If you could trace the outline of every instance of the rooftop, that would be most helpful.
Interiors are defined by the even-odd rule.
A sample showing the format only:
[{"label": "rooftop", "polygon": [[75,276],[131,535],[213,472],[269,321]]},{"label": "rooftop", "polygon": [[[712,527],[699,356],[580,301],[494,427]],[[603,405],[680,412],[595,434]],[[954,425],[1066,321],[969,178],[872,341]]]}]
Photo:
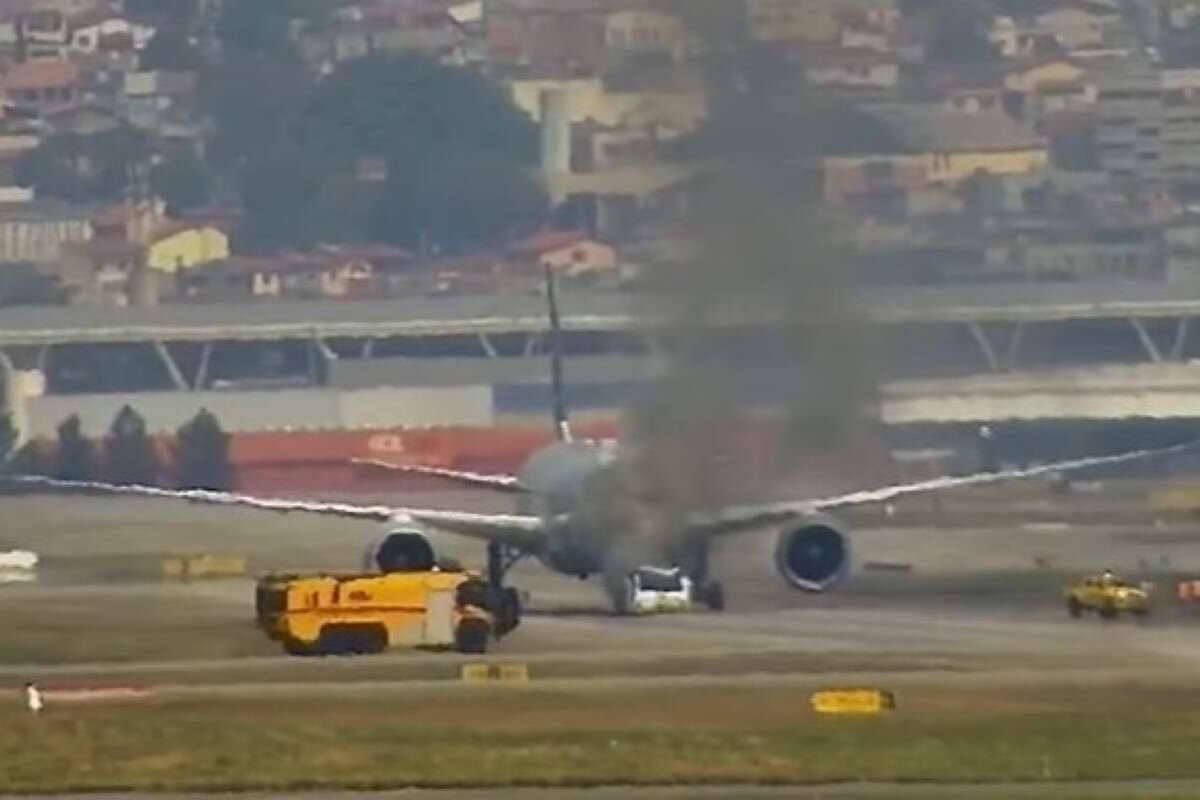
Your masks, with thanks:
[{"label": "rooftop", "polygon": [[80,77],[79,69],[70,62],[62,60],[36,60],[16,64],[8,70],[0,81],[6,90],[37,90],[49,88],[61,88],[71,86],[77,83]]},{"label": "rooftop", "polygon": [[1000,111],[981,111],[972,113],[952,111],[935,104],[874,104],[864,108],[888,127],[904,148],[912,152],[957,152],[979,150],[991,151],[1041,147],[1046,147],[1046,140],[1030,128],[1023,125]]}]

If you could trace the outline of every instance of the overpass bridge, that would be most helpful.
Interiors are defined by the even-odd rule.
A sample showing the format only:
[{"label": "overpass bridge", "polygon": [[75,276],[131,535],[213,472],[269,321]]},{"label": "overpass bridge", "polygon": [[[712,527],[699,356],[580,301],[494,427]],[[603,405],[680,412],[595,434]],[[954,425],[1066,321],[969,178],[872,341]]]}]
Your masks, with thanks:
[{"label": "overpass bridge", "polygon": [[[10,408],[46,405],[38,419],[90,404],[99,408],[132,398],[166,407],[222,404],[239,414],[238,391],[262,405],[273,391],[293,391],[297,413],[310,401],[316,426],[346,424],[347,407],[376,424],[459,422],[457,408],[472,425],[494,415],[535,412],[546,399],[544,303],[534,295],[161,306],[147,308],[23,307],[0,310],[0,360]],[[1016,413],[1020,418],[1184,414],[1197,417],[1187,397],[1200,383],[1184,365],[1200,356],[1200,286],[1116,283],[872,289],[860,293],[858,306],[872,333],[874,369],[884,387],[885,418],[896,423],[991,420]],[[620,403],[621,388],[641,382],[664,347],[662,328],[638,295],[567,289],[562,298],[565,350],[581,406]],[[731,336],[771,336],[771,328],[758,320],[727,320]],[[387,386],[420,390],[402,397],[369,392]],[[1150,373],[1164,377],[1147,390]]]}]

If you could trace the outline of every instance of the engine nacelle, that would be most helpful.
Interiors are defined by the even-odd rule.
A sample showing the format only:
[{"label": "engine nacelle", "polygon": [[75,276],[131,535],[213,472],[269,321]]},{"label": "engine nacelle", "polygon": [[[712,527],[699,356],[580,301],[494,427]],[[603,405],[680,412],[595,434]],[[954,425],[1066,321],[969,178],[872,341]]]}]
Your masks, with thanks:
[{"label": "engine nacelle", "polygon": [[821,514],[814,514],[805,517],[800,523],[780,532],[775,551],[776,567],[784,579],[792,586],[804,591],[817,593],[829,590],[845,577],[850,563],[850,549],[848,533],[841,523],[831,517]]},{"label": "engine nacelle", "polygon": [[428,571],[436,565],[436,556],[428,539],[421,530],[400,528],[391,530],[379,541],[371,545],[364,554],[363,567],[364,571],[395,572],[409,572]]}]

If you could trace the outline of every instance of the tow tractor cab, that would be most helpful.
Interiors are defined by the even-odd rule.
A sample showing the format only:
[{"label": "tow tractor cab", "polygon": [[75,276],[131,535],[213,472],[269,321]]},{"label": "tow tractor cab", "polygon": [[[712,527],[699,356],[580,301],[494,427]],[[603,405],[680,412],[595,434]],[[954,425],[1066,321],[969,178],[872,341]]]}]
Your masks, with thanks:
[{"label": "tow tractor cab", "polygon": [[630,595],[630,607],[635,614],[649,614],[687,611],[691,609],[693,586],[692,581],[678,568],[665,568],[644,566],[631,573],[628,580]]},{"label": "tow tractor cab", "polygon": [[451,563],[436,564],[430,542],[419,532],[393,532],[373,551],[377,571],[340,575],[267,575],[259,579],[256,589],[256,613],[258,626],[272,639],[280,642],[286,652],[295,655],[357,654],[376,653],[393,646],[454,649],[466,653],[484,653],[491,639],[499,639],[519,624],[519,597],[514,589],[501,589]]}]

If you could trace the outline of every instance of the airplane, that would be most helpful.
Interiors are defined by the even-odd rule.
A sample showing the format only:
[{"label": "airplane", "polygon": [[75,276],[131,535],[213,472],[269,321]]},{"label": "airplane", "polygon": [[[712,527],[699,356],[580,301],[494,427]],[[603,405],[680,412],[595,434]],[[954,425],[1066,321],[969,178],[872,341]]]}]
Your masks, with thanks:
[{"label": "airplane", "polygon": [[773,526],[777,531],[774,561],[778,573],[790,587],[810,593],[828,592],[846,577],[850,563],[850,529],[831,512],[849,506],[886,502],[902,496],[1066,472],[1166,454],[1196,445],[1191,442],[1164,448],[1058,462],[1029,468],[932,479],[830,497],[734,506],[686,516],[672,535],[647,537],[609,528],[622,512],[641,513],[636,498],[612,490],[621,483],[608,480],[621,465],[621,451],[595,442],[573,439],[564,403],[561,331],[554,276],[547,267],[545,285],[549,322],[552,404],[556,441],[532,453],[516,475],[492,475],[450,469],[369,461],[359,462],[383,468],[436,476],[467,486],[516,495],[518,512],[511,514],[484,514],[452,510],[263,498],[238,493],[75,482],[31,475],[5,476],[7,482],[69,490],[183,499],[196,502],[250,507],[281,512],[302,512],[385,522],[386,535],[368,551],[368,558],[386,572],[394,560],[406,558],[403,543],[436,530],[478,539],[486,543],[486,577],[492,589],[501,594],[508,569],[524,558],[534,558],[554,572],[583,579],[599,574],[615,613],[630,613],[632,572],[645,566],[679,567],[695,588],[696,599],[715,611],[725,608],[724,586],[709,573],[709,552],[712,539]]}]

